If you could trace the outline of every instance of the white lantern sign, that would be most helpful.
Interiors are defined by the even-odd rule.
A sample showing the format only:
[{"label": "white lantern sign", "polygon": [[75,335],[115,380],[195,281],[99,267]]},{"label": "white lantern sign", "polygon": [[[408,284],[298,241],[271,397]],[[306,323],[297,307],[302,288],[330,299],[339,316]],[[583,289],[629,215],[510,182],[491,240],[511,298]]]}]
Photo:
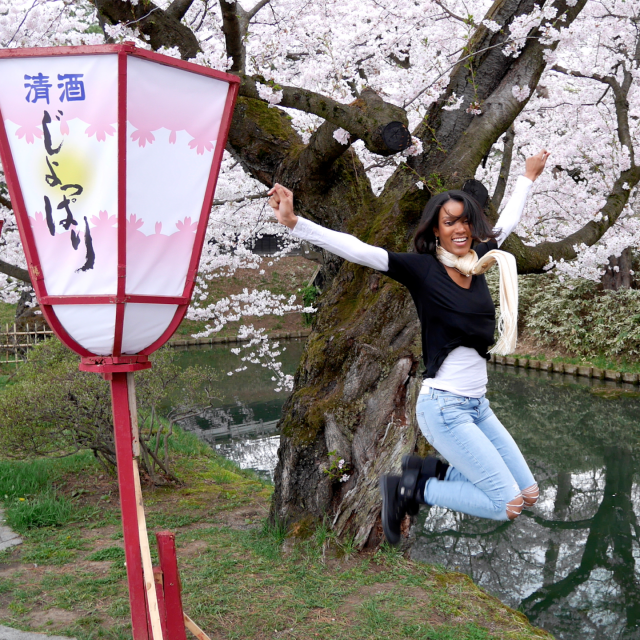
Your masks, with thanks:
[{"label": "white lantern sign", "polygon": [[177,328],[190,300],[214,191],[239,82],[239,78],[126,45],[0,51],[0,148],[35,291],[48,322],[64,342],[91,363],[99,357],[122,363],[134,355],[146,355],[163,344]]},{"label": "white lantern sign", "polygon": [[151,367],[147,356],[169,339],[182,319],[191,298],[212,201],[240,78],[126,45],[0,50],[0,153],[34,289],[47,322],[65,344],[82,356],[81,369],[101,373],[111,381],[115,442],[134,640],[186,640],[174,541],[168,532],[159,534],[161,572],[167,579],[158,599],[144,516],[137,460],[139,453],[133,371]]}]

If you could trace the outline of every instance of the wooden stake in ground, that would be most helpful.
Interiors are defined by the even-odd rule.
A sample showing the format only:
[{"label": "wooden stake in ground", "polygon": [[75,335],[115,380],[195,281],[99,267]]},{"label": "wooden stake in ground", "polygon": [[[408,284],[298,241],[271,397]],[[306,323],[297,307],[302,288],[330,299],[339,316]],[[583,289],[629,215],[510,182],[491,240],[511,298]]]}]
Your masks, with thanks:
[{"label": "wooden stake in ground", "polygon": [[186,614],[184,614],[184,619],[186,628],[199,640],[211,640],[203,630]]}]

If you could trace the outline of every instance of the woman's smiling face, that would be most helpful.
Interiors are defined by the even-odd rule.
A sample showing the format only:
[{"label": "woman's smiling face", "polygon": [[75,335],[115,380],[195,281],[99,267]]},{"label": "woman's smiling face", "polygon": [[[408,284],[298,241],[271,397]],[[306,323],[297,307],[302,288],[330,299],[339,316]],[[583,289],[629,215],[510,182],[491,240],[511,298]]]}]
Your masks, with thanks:
[{"label": "woman's smiling face", "polygon": [[463,256],[467,254],[471,248],[472,240],[472,231],[468,219],[462,217],[464,209],[463,203],[454,200],[450,200],[443,204],[440,210],[438,226],[434,228],[434,234],[438,237],[441,247],[451,253],[458,256]]}]

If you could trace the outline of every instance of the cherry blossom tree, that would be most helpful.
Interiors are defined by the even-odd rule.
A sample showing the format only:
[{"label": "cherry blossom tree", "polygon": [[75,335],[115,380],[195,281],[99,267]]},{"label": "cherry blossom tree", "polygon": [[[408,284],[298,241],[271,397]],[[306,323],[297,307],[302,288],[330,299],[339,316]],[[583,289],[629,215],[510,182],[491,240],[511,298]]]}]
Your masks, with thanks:
[{"label": "cherry blossom tree", "polygon": [[[640,115],[640,14],[636,3],[619,0],[422,0],[315,0],[261,0],[257,3],[204,0],[143,1],[137,0],[0,0],[0,43],[6,47],[101,43],[127,41],[240,75],[242,80],[191,317],[208,322],[207,333],[219,330],[230,317],[299,309],[295,302],[248,290],[241,298],[206,306],[207,283],[240,267],[260,268],[260,259],[245,247],[255,236],[281,232],[266,208],[265,191],[277,181],[295,190],[297,213],[329,227],[353,233],[365,241],[397,251],[409,250],[411,234],[430,195],[476,177],[486,182],[492,196],[489,216],[495,219],[527,157],[544,146],[552,152],[552,168],[537,181],[523,221],[502,247],[514,254],[521,272],[538,272],[552,268],[565,275],[599,280],[609,257],[640,243],[640,222],[633,206],[640,173],[635,157]],[[353,535],[359,546],[379,541],[377,477],[399,463],[401,454],[413,450],[417,436],[413,407],[419,384],[418,322],[407,292],[376,273],[325,254],[322,274],[324,286],[314,325],[284,413],[273,512],[279,518],[323,517],[329,514],[339,535]],[[5,224],[0,267],[4,299],[15,299],[28,281],[6,190],[0,203]],[[336,452],[351,471],[346,482],[332,482],[328,452]],[[283,255],[295,242],[285,233]]]}]

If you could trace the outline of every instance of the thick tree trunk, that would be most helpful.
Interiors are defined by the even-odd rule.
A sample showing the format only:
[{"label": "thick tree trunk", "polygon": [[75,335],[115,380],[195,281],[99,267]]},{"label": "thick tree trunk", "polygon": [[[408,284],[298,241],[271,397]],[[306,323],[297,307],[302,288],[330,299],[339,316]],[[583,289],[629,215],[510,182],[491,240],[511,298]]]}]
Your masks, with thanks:
[{"label": "thick tree trunk", "polygon": [[604,289],[617,291],[621,289],[628,289],[632,287],[633,280],[631,271],[632,269],[632,250],[630,246],[622,251],[621,256],[610,256],[608,264],[601,280]]},{"label": "thick tree trunk", "polygon": [[[414,450],[418,434],[415,419],[415,404],[419,388],[419,324],[413,303],[403,288],[371,270],[344,263],[319,308],[314,331],[308,341],[295,381],[295,390],[285,406],[272,515],[282,519],[321,518],[330,516],[337,534],[352,534],[358,547],[380,543],[380,531],[375,529],[380,507],[378,484],[379,475],[399,468],[401,456]],[[331,461],[344,459],[349,478],[346,483],[328,471]]]}]

